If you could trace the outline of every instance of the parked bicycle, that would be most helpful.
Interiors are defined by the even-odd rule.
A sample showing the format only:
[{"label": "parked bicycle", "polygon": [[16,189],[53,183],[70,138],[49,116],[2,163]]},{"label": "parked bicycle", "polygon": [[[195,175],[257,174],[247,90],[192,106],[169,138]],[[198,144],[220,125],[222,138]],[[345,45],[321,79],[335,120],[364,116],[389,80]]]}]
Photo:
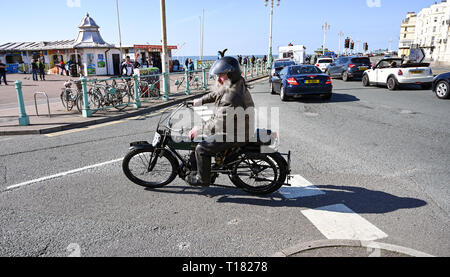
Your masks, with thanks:
[{"label": "parked bicycle", "polygon": [[[82,110],[78,105],[78,100],[80,96],[82,93],[81,85],[81,81],[77,81],[71,80],[64,83],[64,87],[60,95],[61,100],[62,104],[67,111],[72,111],[73,107],[77,107],[78,111],[81,112]],[[76,89],[72,88],[72,87],[74,83],[78,86],[77,87]]]},{"label": "parked bicycle", "polygon": [[[199,89],[201,86],[202,85],[200,80],[199,80],[198,76],[194,76],[193,72],[190,72],[189,75],[188,80],[189,78],[189,87],[195,89]],[[177,90],[181,89],[180,88],[186,80],[186,76],[184,76],[177,80],[176,79],[175,85],[177,86]]]}]

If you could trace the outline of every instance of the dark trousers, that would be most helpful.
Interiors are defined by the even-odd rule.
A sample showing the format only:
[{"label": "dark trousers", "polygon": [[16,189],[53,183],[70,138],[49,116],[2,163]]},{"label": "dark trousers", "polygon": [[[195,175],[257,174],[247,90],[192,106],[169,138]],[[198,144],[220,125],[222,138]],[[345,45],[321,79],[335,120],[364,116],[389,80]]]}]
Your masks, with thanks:
[{"label": "dark trousers", "polygon": [[6,85],[7,85],[6,74],[6,72],[0,72],[0,85],[2,80],[2,78],[5,84]]},{"label": "dark trousers", "polygon": [[40,71],[39,69],[39,75],[41,80],[45,81],[45,69],[41,69]]},{"label": "dark trousers", "polygon": [[198,145],[195,151],[196,158],[198,171],[197,173],[197,177],[200,182],[204,184],[211,184],[211,157],[216,155],[227,150],[243,146],[248,143],[228,143],[212,141],[214,137],[210,137]]},{"label": "dark trousers", "polygon": [[38,70],[36,69],[32,69],[33,82],[34,81],[38,81]]}]

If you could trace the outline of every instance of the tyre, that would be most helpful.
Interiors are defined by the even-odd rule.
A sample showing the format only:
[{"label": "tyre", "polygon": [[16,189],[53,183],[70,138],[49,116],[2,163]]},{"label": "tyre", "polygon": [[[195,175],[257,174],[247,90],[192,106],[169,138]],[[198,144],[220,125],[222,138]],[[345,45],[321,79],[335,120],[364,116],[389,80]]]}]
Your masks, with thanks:
[{"label": "tyre", "polygon": [[367,74],[363,76],[362,81],[364,87],[369,87],[370,85],[370,80]]},{"label": "tyre", "polygon": [[284,102],[288,100],[288,97],[286,96],[285,89],[283,86],[281,86],[280,97],[283,102]]},{"label": "tyre", "polygon": [[397,89],[398,88],[398,84],[396,79],[393,77],[389,77],[387,81],[387,88],[391,91],[393,91]]},{"label": "tyre", "polygon": [[128,106],[131,102],[132,98],[131,94],[128,90],[127,88],[119,88],[121,89],[117,89],[115,95],[114,93],[112,104],[115,109],[119,111],[123,111],[124,109],[128,107]]},{"label": "tyre", "polygon": [[[149,188],[161,188],[171,183],[176,178],[179,165],[178,161],[172,155],[165,151],[160,155],[155,155],[153,149],[145,149],[141,150],[133,150],[124,158],[122,166],[123,171],[129,180],[138,185]],[[150,167],[152,167],[150,171]]]},{"label": "tyre", "polygon": [[450,86],[448,82],[444,80],[439,82],[438,82],[435,89],[436,96],[440,99],[449,99],[450,97]]},{"label": "tyre", "polygon": [[432,84],[430,83],[425,83],[427,84],[422,84],[421,87],[423,90],[430,90],[432,88]]},{"label": "tyre", "polygon": [[342,75],[342,80],[345,82],[349,81],[349,75],[347,71],[344,71]]},{"label": "tyre", "polygon": [[272,95],[275,95],[276,94],[274,89],[273,82],[270,82],[270,91]]},{"label": "tyre", "polygon": [[230,179],[235,186],[242,189],[248,193],[254,195],[267,195],[278,191],[283,185],[287,177],[287,171],[286,166],[282,165],[282,161],[276,160],[280,158],[274,154],[272,156],[260,153],[244,153],[242,156],[234,166]]},{"label": "tyre", "polygon": [[[88,93],[88,98],[90,109],[92,109],[92,114],[95,114],[101,106],[101,93],[97,90],[91,89]],[[76,101],[78,112],[82,113],[84,107],[84,103],[83,94],[79,93]]]},{"label": "tyre", "polygon": [[323,100],[330,100],[332,97],[332,93],[328,93],[330,94],[321,95],[320,98]]}]

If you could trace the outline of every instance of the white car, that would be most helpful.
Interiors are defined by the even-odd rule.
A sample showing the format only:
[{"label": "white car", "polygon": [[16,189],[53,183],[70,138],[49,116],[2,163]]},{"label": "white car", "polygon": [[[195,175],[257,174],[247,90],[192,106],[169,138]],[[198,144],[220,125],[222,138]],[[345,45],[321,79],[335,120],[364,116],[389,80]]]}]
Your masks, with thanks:
[{"label": "white car", "polygon": [[365,71],[362,80],[364,86],[377,85],[386,85],[389,90],[396,90],[399,86],[409,84],[416,84],[421,85],[423,89],[430,89],[434,78],[432,71],[428,64],[420,63],[403,63],[403,59],[399,58],[392,58],[390,59],[383,59],[371,69]]},{"label": "white car", "polygon": [[331,58],[320,58],[317,60],[316,67],[317,67],[323,72],[325,72],[327,68],[333,61],[333,59]]}]

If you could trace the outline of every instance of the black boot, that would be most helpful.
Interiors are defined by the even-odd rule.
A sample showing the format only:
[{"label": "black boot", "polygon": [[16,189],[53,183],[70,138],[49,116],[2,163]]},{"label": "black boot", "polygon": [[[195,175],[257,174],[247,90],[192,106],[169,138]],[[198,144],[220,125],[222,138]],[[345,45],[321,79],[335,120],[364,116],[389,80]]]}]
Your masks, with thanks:
[{"label": "black boot", "polygon": [[195,175],[191,175],[187,176],[186,180],[189,185],[197,187],[209,187],[210,185],[211,184],[206,184],[201,182],[199,178]]}]

